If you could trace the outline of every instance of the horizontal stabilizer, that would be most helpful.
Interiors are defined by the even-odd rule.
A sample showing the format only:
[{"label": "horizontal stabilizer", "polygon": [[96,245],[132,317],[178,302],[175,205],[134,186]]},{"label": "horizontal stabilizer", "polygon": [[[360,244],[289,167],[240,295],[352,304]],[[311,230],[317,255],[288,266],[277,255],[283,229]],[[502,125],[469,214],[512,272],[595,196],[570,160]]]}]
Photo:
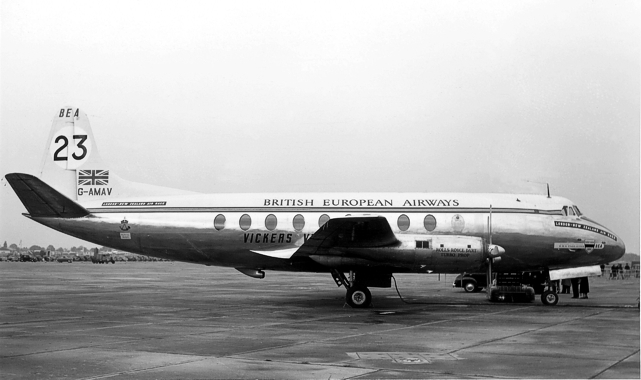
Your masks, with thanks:
[{"label": "horizontal stabilizer", "polygon": [[5,177],[16,193],[29,213],[31,217],[53,217],[72,218],[81,217],[91,214],[87,210],[48,185],[39,179],[31,175],[19,173],[13,173],[5,175]]}]

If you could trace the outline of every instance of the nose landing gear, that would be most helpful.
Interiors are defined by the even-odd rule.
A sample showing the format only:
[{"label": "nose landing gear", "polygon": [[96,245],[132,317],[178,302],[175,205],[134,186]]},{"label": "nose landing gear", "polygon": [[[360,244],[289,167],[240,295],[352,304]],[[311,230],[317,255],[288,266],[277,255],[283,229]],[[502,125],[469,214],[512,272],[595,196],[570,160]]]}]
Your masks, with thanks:
[{"label": "nose landing gear", "polygon": [[544,305],[546,305],[553,306],[557,304],[559,300],[559,297],[557,293],[553,290],[545,290],[541,295],[541,300]]}]

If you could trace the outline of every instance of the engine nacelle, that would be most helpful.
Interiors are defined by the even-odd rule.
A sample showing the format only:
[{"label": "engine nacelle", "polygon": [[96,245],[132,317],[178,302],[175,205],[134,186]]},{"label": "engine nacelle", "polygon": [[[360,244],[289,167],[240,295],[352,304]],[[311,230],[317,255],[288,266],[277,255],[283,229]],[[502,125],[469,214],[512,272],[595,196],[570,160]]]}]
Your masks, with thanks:
[{"label": "engine nacelle", "polygon": [[392,267],[399,264],[415,266],[417,271],[430,271],[444,273],[454,273],[480,271],[484,271],[484,257],[485,248],[483,239],[478,237],[451,235],[416,235],[405,234],[396,236],[400,244],[391,247],[369,248],[365,249],[361,248],[336,249],[334,254],[314,258],[314,260],[324,265],[345,269],[361,267],[376,267],[385,266]]},{"label": "engine nacelle", "polygon": [[482,238],[465,236],[440,236],[432,236],[432,245],[433,249],[431,266],[435,272],[456,273],[481,269],[484,261],[484,242]]}]

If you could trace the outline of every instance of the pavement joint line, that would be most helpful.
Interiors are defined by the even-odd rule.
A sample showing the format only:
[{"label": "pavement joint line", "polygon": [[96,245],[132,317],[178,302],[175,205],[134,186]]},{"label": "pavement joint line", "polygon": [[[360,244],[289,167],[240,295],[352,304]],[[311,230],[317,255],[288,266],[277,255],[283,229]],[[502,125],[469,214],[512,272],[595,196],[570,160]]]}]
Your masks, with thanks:
[{"label": "pavement joint line", "polygon": [[[55,350],[48,350],[44,351],[32,352],[24,354],[14,355],[0,356],[0,359],[5,359],[21,357],[25,357],[33,355],[37,355],[53,353],[70,351],[81,350],[94,347],[100,347],[108,344],[96,344],[94,345],[89,345],[77,347],[68,348]],[[130,340],[108,343],[110,344],[135,342],[136,341],[140,341],[140,339],[130,339]]]},{"label": "pavement joint line", "polygon": [[[253,350],[235,353],[231,355],[223,356],[224,357],[231,357],[239,355],[245,355],[263,351],[288,347],[293,347],[313,343],[330,342],[362,336],[373,335],[403,330],[423,326],[442,323],[457,320],[465,320],[477,318],[477,314],[472,316],[458,317],[422,323],[410,326],[406,326],[377,331],[372,331],[360,334],[355,334],[312,341],[297,342],[290,344],[286,344]],[[512,311],[530,308],[528,307],[523,307],[521,308],[513,309],[487,314],[483,314],[484,316],[491,315],[500,314],[508,311]]]},{"label": "pavement joint line", "polygon": [[595,377],[599,376],[615,366],[621,363],[634,355],[639,353],[640,352],[639,348],[632,353],[624,358],[611,365],[600,372],[590,377],[590,379],[597,378]]},{"label": "pavement joint line", "polygon": [[[211,356],[203,357],[199,355],[188,355],[191,356],[199,356],[199,359],[191,360],[187,360],[182,362],[156,366],[155,367],[143,368],[134,370],[124,371],[102,375],[95,376],[81,379],[86,380],[94,380],[108,378],[128,374],[133,374],[153,370],[186,364],[220,358],[227,358],[229,359],[263,363],[265,360],[241,358],[232,358],[221,356]],[[312,365],[322,367],[350,368],[370,371],[362,375],[369,374],[376,371],[375,369],[365,368],[360,367],[335,365],[322,363],[307,363],[283,361],[270,361],[270,362],[287,364],[306,365]],[[184,354],[174,354],[177,355],[186,355]]]},{"label": "pavement joint line", "polygon": [[[433,375],[440,379],[443,375],[456,376],[460,378],[464,376],[477,378],[498,379],[512,379],[515,377],[504,376],[480,375],[476,374],[472,375],[467,374],[463,374],[445,371],[432,371],[404,369],[390,368],[377,368],[373,373],[380,372],[391,371],[397,372],[420,373],[428,373]],[[351,380],[357,380],[362,377],[371,375],[372,373],[368,373],[346,378],[344,379]]]},{"label": "pavement joint line", "polygon": [[92,380],[103,379],[122,375],[133,374],[164,368],[186,364],[194,363],[211,359],[210,357],[200,357],[199,359],[187,360],[181,362],[155,366],[151,367],[138,369],[134,370],[123,371],[101,375],[83,378],[83,380]]},{"label": "pavement joint line", "polygon": [[507,336],[489,340],[483,341],[466,347],[460,348],[447,353],[455,353],[459,351],[482,346],[491,343],[496,342],[507,339],[522,335],[528,334],[534,332],[540,331],[552,327],[557,326],[578,320],[597,315],[604,313],[600,311],[584,316],[582,316],[559,322],[543,326],[533,328],[533,329],[521,332]]}]

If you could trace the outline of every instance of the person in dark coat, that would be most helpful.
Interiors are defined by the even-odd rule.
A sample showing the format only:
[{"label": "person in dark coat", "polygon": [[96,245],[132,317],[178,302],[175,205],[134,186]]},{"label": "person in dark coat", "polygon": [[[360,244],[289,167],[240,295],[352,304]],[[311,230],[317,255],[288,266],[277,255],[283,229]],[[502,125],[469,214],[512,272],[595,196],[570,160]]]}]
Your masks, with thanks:
[{"label": "person in dark coat", "polygon": [[564,294],[570,294],[571,283],[571,279],[567,278],[561,281],[562,287],[561,293]]},{"label": "person in dark coat", "polygon": [[630,277],[630,267],[628,263],[627,262],[624,268],[624,276],[623,278],[625,279]]},{"label": "person in dark coat", "polygon": [[573,295],[572,298],[579,298],[579,278],[572,278],[571,281]]},{"label": "person in dark coat", "polygon": [[616,279],[617,275],[617,271],[618,267],[616,264],[613,264],[611,267],[610,279]]},{"label": "person in dark coat", "polygon": [[589,282],[588,277],[581,277],[580,280],[580,297],[578,297],[582,299],[586,299],[588,298],[589,288]]}]

